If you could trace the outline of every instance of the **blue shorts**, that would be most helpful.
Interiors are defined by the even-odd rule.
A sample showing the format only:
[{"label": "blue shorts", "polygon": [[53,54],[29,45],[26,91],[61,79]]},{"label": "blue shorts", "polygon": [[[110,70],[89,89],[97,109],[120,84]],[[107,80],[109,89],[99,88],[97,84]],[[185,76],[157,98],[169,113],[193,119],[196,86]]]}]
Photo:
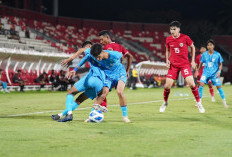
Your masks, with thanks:
[{"label": "blue shorts", "polygon": [[93,100],[93,99],[97,97],[98,93],[102,90],[103,86],[103,82],[99,77],[86,75],[87,76],[82,77],[79,81],[74,84],[75,88],[80,92],[84,92],[87,97]]},{"label": "blue shorts", "polygon": [[126,85],[127,79],[127,74],[124,67],[123,68],[123,69],[118,71],[118,72],[112,75],[108,75],[111,77],[106,77],[106,79],[104,83],[104,87],[108,87],[110,90],[115,86],[116,89],[119,80],[122,80]]},{"label": "blue shorts", "polygon": [[211,80],[213,85],[216,86],[221,86],[222,85],[221,82],[220,78],[219,78],[215,75],[211,76],[207,76],[207,75],[203,73],[201,77],[200,82],[202,82],[206,84],[208,84],[208,81]]}]

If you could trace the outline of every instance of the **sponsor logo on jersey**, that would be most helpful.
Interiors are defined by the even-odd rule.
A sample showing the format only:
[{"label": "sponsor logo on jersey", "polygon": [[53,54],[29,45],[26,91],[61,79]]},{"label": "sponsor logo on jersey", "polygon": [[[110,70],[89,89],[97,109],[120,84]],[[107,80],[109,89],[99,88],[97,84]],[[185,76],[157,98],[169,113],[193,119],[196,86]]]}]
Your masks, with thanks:
[{"label": "sponsor logo on jersey", "polygon": [[180,47],[183,47],[183,43],[180,43]]}]

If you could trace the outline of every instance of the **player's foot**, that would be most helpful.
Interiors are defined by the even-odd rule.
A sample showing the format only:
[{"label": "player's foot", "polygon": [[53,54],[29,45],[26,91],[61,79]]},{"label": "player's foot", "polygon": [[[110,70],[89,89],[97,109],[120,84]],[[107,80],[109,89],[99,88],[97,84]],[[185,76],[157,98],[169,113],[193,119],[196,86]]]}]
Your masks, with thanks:
[{"label": "player's foot", "polygon": [[63,119],[62,119],[57,122],[63,122],[72,121],[73,119],[73,115],[71,114],[66,115]]},{"label": "player's foot", "polygon": [[[198,108],[197,103],[195,105],[196,108]],[[202,103],[202,100],[200,98],[200,103]]]},{"label": "player's foot", "polygon": [[212,96],[211,99],[212,102],[215,102],[215,100],[216,102],[215,97]]},{"label": "player's foot", "polygon": [[84,121],[86,123],[90,122],[90,119],[89,118]]},{"label": "player's foot", "polygon": [[97,110],[101,111],[105,113],[106,112],[108,112],[108,109],[104,106],[102,106],[98,104],[93,104],[92,108],[93,107],[96,111]]},{"label": "player's foot", "polygon": [[161,106],[159,111],[162,112],[164,112],[168,104],[167,102],[163,102],[163,104]]},{"label": "player's foot", "polygon": [[202,104],[201,105],[201,101],[196,104],[198,108],[200,113],[205,113],[205,110]]},{"label": "player's foot", "polygon": [[225,108],[229,108],[229,107],[226,102],[226,100],[222,100],[223,104]]},{"label": "player's foot", "polygon": [[61,118],[57,113],[56,115],[52,115],[51,118],[54,120],[59,120]]},{"label": "player's foot", "polygon": [[126,123],[130,123],[131,122],[129,118],[127,117],[123,117],[123,121]]},{"label": "player's foot", "polygon": [[10,93],[10,91],[6,89],[4,89],[5,94],[6,93]]}]

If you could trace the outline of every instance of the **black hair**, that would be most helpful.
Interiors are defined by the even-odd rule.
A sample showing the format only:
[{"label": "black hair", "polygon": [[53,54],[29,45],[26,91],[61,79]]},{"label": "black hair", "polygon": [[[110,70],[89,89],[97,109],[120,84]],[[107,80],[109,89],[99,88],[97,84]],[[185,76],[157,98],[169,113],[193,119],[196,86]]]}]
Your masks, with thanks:
[{"label": "black hair", "polygon": [[207,47],[203,44],[202,45],[201,44],[199,48],[203,48],[201,47],[205,48]]},{"label": "black hair", "polygon": [[102,46],[99,44],[95,44],[91,47],[91,51],[90,51],[93,56],[96,57],[102,52]]},{"label": "black hair", "polygon": [[82,43],[82,48],[83,48],[87,45],[89,44],[92,45],[92,42],[88,41],[86,41]]},{"label": "black hair", "polygon": [[214,45],[215,47],[215,43],[213,39],[209,39],[207,42],[207,45],[210,43]]},{"label": "black hair", "polygon": [[99,36],[105,36],[108,35],[111,39],[111,33],[109,31],[105,30],[104,30],[100,32],[99,31]]},{"label": "black hair", "polygon": [[181,27],[181,23],[178,21],[173,21],[168,25],[171,27],[175,27],[180,28]]},{"label": "black hair", "polygon": [[4,70],[2,69],[0,69],[0,72]]}]

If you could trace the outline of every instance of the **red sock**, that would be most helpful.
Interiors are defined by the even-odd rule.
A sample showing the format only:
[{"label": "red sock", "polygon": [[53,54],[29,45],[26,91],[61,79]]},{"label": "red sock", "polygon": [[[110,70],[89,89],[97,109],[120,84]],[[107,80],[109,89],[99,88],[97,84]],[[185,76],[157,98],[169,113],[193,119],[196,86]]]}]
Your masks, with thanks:
[{"label": "red sock", "polygon": [[196,100],[196,102],[199,102],[200,100],[199,94],[197,86],[196,86],[192,88],[191,89],[193,94]]},{"label": "red sock", "polygon": [[165,103],[166,101],[167,103],[169,95],[170,91],[170,89],[165,89],[164,87],[164,93],[163,94]]},{"label": "red sock", "polygon": [[107,107],[107,99],[105,98],[101,104],[101,106]]},{"label": "red sock", "polygon": [[213,98],[214,95],[214,91],[212,86],[210,86],[209,89],[210,93]]}]

